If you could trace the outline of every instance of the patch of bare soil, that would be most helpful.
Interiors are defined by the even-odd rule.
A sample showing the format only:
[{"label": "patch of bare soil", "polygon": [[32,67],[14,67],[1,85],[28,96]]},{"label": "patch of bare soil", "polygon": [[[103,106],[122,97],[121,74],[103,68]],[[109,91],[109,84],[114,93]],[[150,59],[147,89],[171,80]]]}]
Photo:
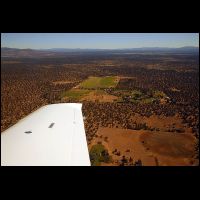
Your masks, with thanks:
[{"label": "patch of bare soil", "polygon": [[119,98],[113,95],[110,95],[105,93],[101,93],[94,91],[93,91],[91,92],[87,95],[85,97],[81,98],[81,101],[91,101],[96,102],[94,101],[101,102],[112,102],[117,99]]},{"label": "patch of bare soil", "polygon": [[170,166],[184,166],[191,165],[195,163],[195,161],[193,158],[195,152],[194,148],[196,140],[195,139],[191,134],[180,133],[180,134],[176,133],[162,132],[145,132],[140,136],[140,140],[149,151],[153,153],[151,154],[156,157],[158,161],[159,165]]},{"label": "patch of bare soil", "polygon": [[[195,165],[196,161],[193,157],[194,153],[195,139],[191,134],[179,133],[159,132],[153,131],[139,130],[135,130],[115,128],[101,128],[97,132],[96,136],[91,142],[89,146],[89,150],[94,145],[98,143],[102,143],[108,151],[111,156],[113,161],[109,165],[117,166],[124,155],[129,161],[130,157],[134,162],[141,159],[143,166],[182,166]],[[100,165],[104,165],[103,163]]]},{"label": "patch of bare soil", "polygon": [[[140,159],[142,160],[142,164],[148,166],[155,166],[155,160],[153,156],[152,155],[148,155],[148,153],[142,144],[139,140],[139,137],[142,132],[143,131],[138,131],[126,129],[112,128],[99,128],[98,133],[97,131],[97,136],[92,142],[89,146],[90,150],[91,146],[100,142],[105,146],[109,153],[112,157],[113,162],[112,165],[118,165],[119,162],[122,158],[124,156],[128,159],[132,158],[134,162]],[[118,155],[112,153],[117,149],[117,153]]]},{"label": "patch of bare soil", "polygon": [[142,116],[136,113],[135,115],[130,118],[137,123],[146,123],[147,126],[152,128],[156,128],[160,130],[158,131],[167,131],[172,130],[170,131],[176,130],[180,130],[183,132],[187,133],[191,133],[192,131],[192,129],[187,127],[182,123],[182,119],[177,115],[168,117],[161,115],[152,115],[149,117]]}]

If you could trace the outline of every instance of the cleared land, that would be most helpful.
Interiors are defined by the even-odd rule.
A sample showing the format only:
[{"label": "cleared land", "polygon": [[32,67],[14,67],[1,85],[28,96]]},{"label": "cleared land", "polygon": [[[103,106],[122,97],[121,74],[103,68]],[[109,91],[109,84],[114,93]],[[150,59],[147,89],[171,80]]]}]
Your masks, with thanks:
[{"label": "cleared land", "polygon": [[93,91],[88,94],[82,98],[81,97],[81,101],[91,101],[96,102],[94,101],[103,102],[112,102],[118,99],[118,97],[115,97],[117,96],[107,94],[105,91],[101,90],[97,90]]},{"label": "cleared land", "polygon": [[62,100],[66,101],[69,100],[79,102],[87,101],[96,102],[113,102],[113,101],[118,99],[118,97],[111,95],[107,94],[105,91],[101,90],[95,90],[77,89],[74,88],[68,91],[63,92],[61,95]]},{"label": "cleared land", "polygon": [[86,80],[81,83],[79,87],[82,88],[86,89],[90,89],[107,88],[116,87],[117,84],[119,80],[119,78],[114,76],[109,76],[105,77],[90,77]]},{"label": "cleared land", "polygon": [[[92,149],[94,145],[101,143],[109,153],[111,157],[110,165],[118,165],[123,159],[125,160],[124,165],[131,165],[141,159],[142,165],[147,166],[154,166],[158,165],[163,166],[183,166],[192,165],[194,161],[193,157],[194,153],[194,145],[196,141],[194,137],[190,134],[180,133],[182,134],[175,134],[167,132],[161,132],[138,130],[140,131],[126,129],[114,128],[100,128],[97,133],[97,137],[93,140],[89,148]],[[101,165],[105,165],[102,162]]]},{"label": "cleared land", "polygon": [[71,89],[73,90],[66,91],[61,94],[61,98],[73,100],[77,101],[83,97],[84,96],[90,93],[90,91],[88,90],[80,89],[82,90],[76,89]]},{"label": "cleared land", "polygon": [[[157,90],[154,90],[143,92],[139,90],[133,89],[124,90],[118,89],[116,87],[121,80],[127,79],[127,77],[109,76],[105,76],[107,77],[90,77],[82,82],[78,85],[68,91],[62,92],[61,97],[62,100],[64,101],[68,100],[73,101],[83,102],[81,101],[102,102],[128,103],[126,102],[128,102],[136,104],[140,103],[141,104],[147,104],[152,103],[156,101],[159,101],[165,103],[165,101],[167,97],[165,93],[161,91]],[[57,81],[53,83],[56,85],[61,84],[72,83],[69,81]],[[135,79],[133,78],[132,78],[128,77],[128,79]]]},{"label": "cleared land", "polygon": [[109,94],[104,91],[104,89],[111,88],[115,87],[117,84],[120,78],[112,76],[108,76],[106,77],[90,77],[79,85],[75,87],[68,91],[63,92],[61,95],[62,100],[73,100],[82,102],[83,101],[89,101],[108,102],[113,102],[113,101],[118,99],[118,97]]},{"label": "cleared land", "polygon": [[182,119],[178,115],[172,116],[167,117],[162,115],[152,115],[149,117],[142,116],[138,114],[136,114],[130,118],[135,122],[138,123],[142,122],[146,124],[149,128],[156,129],[159,131],[176,132],[181,132],[192,133],[192,130],[182,123]]}]

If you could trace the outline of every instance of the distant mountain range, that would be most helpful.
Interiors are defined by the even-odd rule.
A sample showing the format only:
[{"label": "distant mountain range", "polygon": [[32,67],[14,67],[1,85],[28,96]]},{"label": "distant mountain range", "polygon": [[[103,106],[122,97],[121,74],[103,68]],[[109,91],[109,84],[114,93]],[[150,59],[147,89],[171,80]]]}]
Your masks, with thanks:
[{"label": "distant mountain range", "polygon": [[55,56],[57,53],[46,51],[31,49],[24,49],[10,48],[4,47],[2,48],[1,49],[1,57],[25,57],[23,58],[30,57],[40,57]]},{"label": "distant mountain range", "polygon": [[78,52],[97,51],[198,51],[199,49],[199,47],[190,46],[186,46],[184,47],[176,48],[160,47],[149,47],[133,48],[129,48],[113,49],[89,49],[73,48],[75,49],[69,48],[57,48],[45,49],[41,49],[39,50],[54,52]]},{"label": "distant mountain range", "polygon": [[186,46],[186,47],[177,48],[157,47],[150,47],[136,48],[116,49],[86,49],[74,48],[76,49],[68,48],[61,48],[41,49],[22,49],[3,47],[1,49],[1,57],[47,57],[64,56],[69,53],[119,53],[148,53],[146,52],[156,53],[199,53],[199,47],[190,46]]}]

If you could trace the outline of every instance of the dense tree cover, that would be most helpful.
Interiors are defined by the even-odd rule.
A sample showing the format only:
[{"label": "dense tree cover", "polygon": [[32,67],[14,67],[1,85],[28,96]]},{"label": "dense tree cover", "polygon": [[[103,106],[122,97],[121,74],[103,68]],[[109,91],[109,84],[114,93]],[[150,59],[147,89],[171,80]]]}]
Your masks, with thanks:
[{"label": "dense tree cover", "polygon": [[192,128],[194,135],[199,138],[199,65],[197,56],[187,55],[164,55],[160,56],[148,55],[71,55],[64,58],[16,59],[19,62],[7,63],[3,60],[9,61],[9,57],[2,60],[1,73],[1,129],[4,130],[34,110],[45,104],[61,102],[61,93],[70,89],[78,84],[90,76],[120,76],[127,77],[120,80],[116,88],[106,92],[111,93],[115,90],[139,90],[145,93],[151,90],[158,90],[164,92],[171,100],[163,105],[158,102],[144,104],[135,104],[130,102],[116,103],[83,102],[83,113],[85,117],[85,125],[88,142],[94,137],[96,132],[100,126],[109,127],[117,127],[135,129],[148,129],[144,123],[138,124],[130,117],[135,113],[148,117],[154,114],[156,115],[173,116],[178,113],[182,118],[183,123]]}]

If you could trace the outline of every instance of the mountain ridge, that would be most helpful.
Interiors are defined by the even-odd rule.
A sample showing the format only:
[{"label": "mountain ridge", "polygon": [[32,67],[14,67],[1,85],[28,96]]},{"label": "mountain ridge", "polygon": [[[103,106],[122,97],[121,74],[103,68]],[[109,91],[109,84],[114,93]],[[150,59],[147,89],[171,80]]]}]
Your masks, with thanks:
[{"label": "mountain ridge", "polygon": [[24,49],[13,48],[5,47],[1,47],[1,57],[42,57],[59,56],[63,56],[69,53],[148,53],[146,52],[155,53],[199,53],[199,47],[191,46],[185,46],[183,47],[176,48],[164,47],[151,47],[131,48],[111,49],[97,49],[83,48],[85,49],[77,48],[60,48],[40,49],[32,49],[28,48]]}]

